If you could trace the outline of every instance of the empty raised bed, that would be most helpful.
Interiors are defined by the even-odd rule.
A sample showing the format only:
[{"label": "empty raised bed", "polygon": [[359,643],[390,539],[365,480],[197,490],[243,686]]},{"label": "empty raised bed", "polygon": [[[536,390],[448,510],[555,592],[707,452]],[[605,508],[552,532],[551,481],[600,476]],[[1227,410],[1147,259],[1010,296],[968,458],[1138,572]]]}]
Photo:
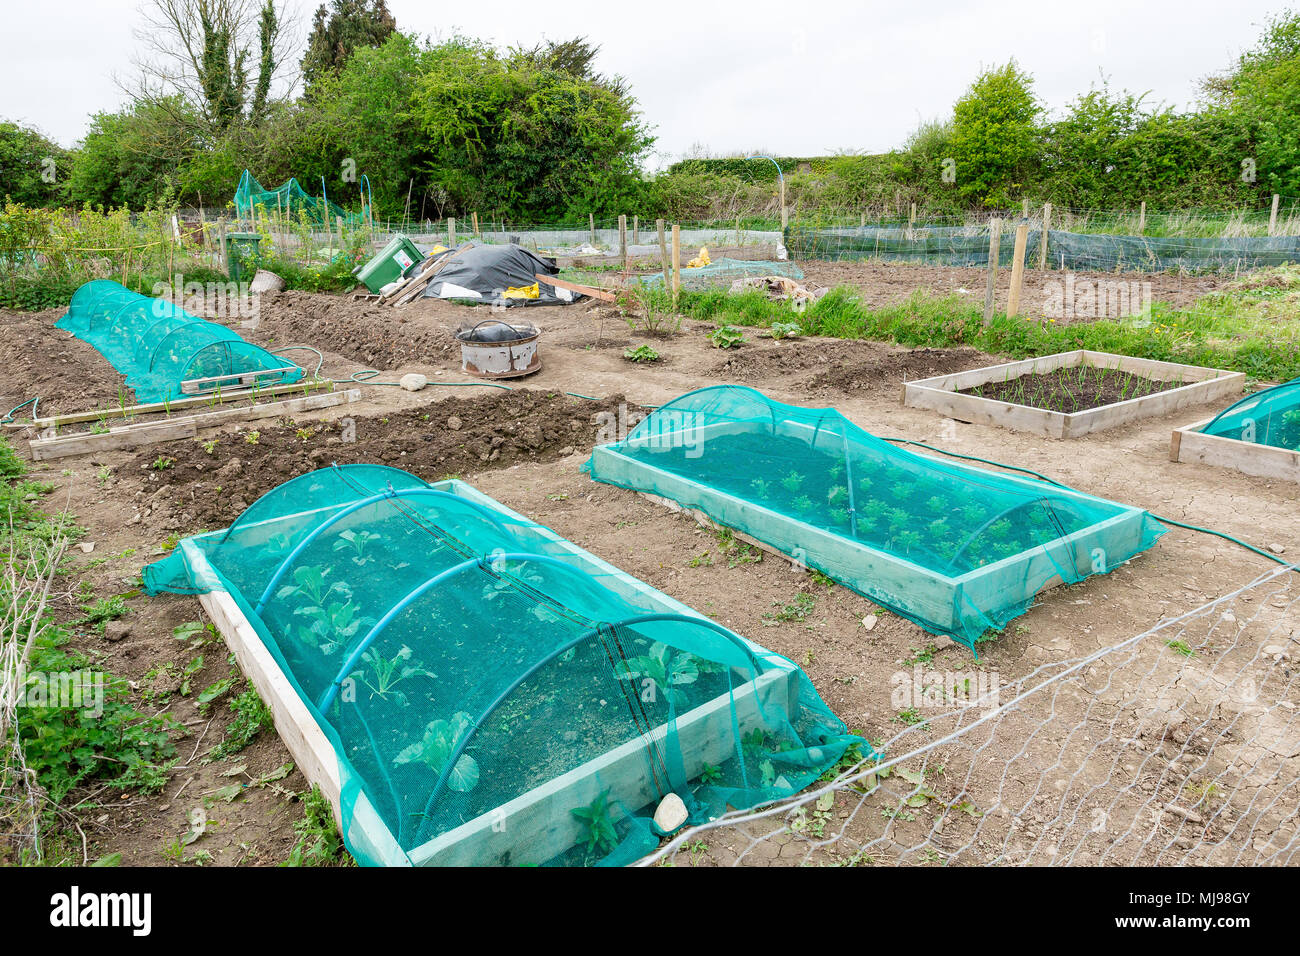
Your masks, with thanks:
[{"label": "empty raised bed", "polygon": [[363,863],[396,865],[630,862],[657,846],[660,832],[649,821],[664,796],[677,794],[694,822],[796,793],[834,764],[857,738],[829,711],[798,666],[732,633],[456,480],[432,484],[382,465],[327,468],[296,478],[257,500],[228,530],[185,539],[171,557],[145,569],[146,590],[197,593],[275,716],[277,728],[308,777],[333,801],[349,848]]},{"label": "empty raised bed", "polygon": [[1246,381],[1244,373],[1082,350],[1067,352],[909,382],[904,385],[903,404],[933,410],[958,421],[997,425],[1055,438],[1073,438],[1134,420],[1240,394]]},{"label": "empty raised bed", "polygon": [[658,496],[699,511],[827,574],[929,630],[973,647],[978,636],[1022,614],[1042,588],[1107,572],[1149,547],[1165,530],[1144,511],[1052,485],[907,452],[874,437],[833,410],[783,405],[746,386],[718,386],[688,393],[655,410],[621,442],[597,447],[585,467],[594,479]]},{"label": "empty raised bed", "polygon": [[1249,396],[1233,404],[1213,418],[1176,429],[1171,440],[1171,460],[1216,465],[1263,477],[1278,478],[1300,482],[1300,378]]}]

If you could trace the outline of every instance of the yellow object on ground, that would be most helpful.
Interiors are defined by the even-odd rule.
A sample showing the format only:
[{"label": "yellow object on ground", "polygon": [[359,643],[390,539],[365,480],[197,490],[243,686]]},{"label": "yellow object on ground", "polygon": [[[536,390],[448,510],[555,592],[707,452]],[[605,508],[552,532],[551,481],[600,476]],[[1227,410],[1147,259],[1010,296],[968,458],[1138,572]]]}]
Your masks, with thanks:
[{"label": "yellow object on ground", "polygon": [[687,263],[689,268],[697,268],[707,266],[711,264],[711,260],[707,248],[702,246],[698,255]]},{"label": "yellow object on ground", "polygon": [[539,283],[535,283],[530,286],[520,287],[508,287],[503,294],[503,298],[516,299],[537,299],[540,295]]}]

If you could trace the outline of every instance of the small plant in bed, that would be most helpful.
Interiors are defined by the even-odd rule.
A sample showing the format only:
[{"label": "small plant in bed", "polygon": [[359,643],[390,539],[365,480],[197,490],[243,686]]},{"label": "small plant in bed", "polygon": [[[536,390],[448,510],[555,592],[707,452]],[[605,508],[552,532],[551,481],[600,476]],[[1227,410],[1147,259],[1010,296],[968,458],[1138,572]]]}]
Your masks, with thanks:
[{"label": "small plant in bed", "polygon": [[1070,414],[1150,395],[1182,386],[1182,380],[1158,381],[1120,370],[1081,365],[1074,367],[1057,369],[1044,373],[1024,375],[998,382],[986,383],[966,389],[962,393],[1014,404]]},{"label": "small plant in bed", "polygon": [[652,363],[660,360],[660,354],[649,345],[642,345],[635,348],[626,348],[622,356],[628,360],[635,363]]}]

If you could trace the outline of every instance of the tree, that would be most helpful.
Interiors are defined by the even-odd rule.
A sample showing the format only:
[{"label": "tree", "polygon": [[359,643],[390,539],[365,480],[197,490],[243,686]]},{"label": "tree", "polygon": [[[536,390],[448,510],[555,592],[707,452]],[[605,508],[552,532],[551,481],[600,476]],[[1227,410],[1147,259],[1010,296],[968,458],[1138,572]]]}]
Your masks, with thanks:
[{"label": "tree", "polygon": [[187,116],[187,106],[177,98],[160,103],[142,102],[118,113],[99,113],[94,116],[88,134],[77,152],[68,186],[69,199],[76,204],[88,203],[108,207],[126,206],[141,208],[157,200],[162,193],[177,192],[182,170],[200,147],[188,131],[197,120]]},{"label": "tree", "polygon": [[[482,209],[533,222],[577,217],[588,212],[607,214],[633,207],[641,188],[639,163],[653,142],[621,80],[596,77],[590,73],[590,58],[581,56],[562,67],[557,60],[518,50],[502,55],[479,41],[455,39],[430,50],[410,108],[433,156],[426,166],[431,185],[444,191],[456,210]],[[581,64],[579,74],[571,71],[574,62]]]},{"label": "tree", "polygon": [[378,48],[395,32],[396,23],[384,0],[332,0],[331,4],[323,4],[316,10],[306,52],[300,65],[305,83],[309,90],[327,74],[337,75],[356,50],[365,47]]},{"label": "tree", "polygon": [[1288,10],[1269,20],[1255,47],[1240,56],[1234,70],[1205,80],[1203,87],[1215,103],[1225,109],[1245,130],[1248,136],[1246,157],[1255,160],[1258,172],[1258,181],[1269,192],[1300,194],[1300,15]]},{"label": "tree", "polygon": [[1007,206],[1016,201],[1032,171],[1040,146],[1037,122],[1042,110],[1033,92],[1033,79],[1011,60],[1006,65],[983,72],[954,106],[951,145],[955,167],[955,188],[962,198],[992,207]]},{"label": "tree", "polygon": [[63,197],[66,179],[69,173],[70,159],[68,152],[50,140],[37,130],[11,122],[0,121],[0,203],[7,196],[17,203],[33,207],[57,204]]},{"label": "tree", "polygon": [[[273,0],[149,0],[144,11],[147,27],[137,33],[147,53],[136,61],[140,73],[138,85],[129,91],[135,100],[159,104],[181,100],[209,134],[220,134],[234,123],[262,121],[269,105],[273,84],[290,58],[280,50],[287,43],[287,26]],[[256,76],[250,77],[248,67],[256,49]]]}]

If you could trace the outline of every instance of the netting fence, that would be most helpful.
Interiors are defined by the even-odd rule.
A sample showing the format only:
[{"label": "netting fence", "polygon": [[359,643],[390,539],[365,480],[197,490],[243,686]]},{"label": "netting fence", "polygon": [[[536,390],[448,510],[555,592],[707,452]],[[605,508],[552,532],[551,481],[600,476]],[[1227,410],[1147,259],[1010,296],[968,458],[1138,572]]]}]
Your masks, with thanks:
[{"label": "netting fence", "polygon": [[1295,864],[1300,847],[1300,693],[1294,659],[1300,639],[1300,582],[1295,567],[1279,567],[1220,597],[1116,644],[1040,666],[961,704],[946,704],[940,691],[920,707],[928,719],[906,727],[880,745],[884,760],[856,765],[825,785],[753,812],[735,813],[679,834],[642,864],[695,863],[763,865],[1198,865],[1247,866]]},{"label": "netting fence", "polygon": [[[1044,250],[1041,223],[1028,229],[1025,257],[1026,266],[1087,271],[1184,272],[1233,272],[1300,262],[1300,236],[1189,236],[1167,237],[1078,233],[1049,228]],[[785,231],[785,245],[793,259],[870,260],[952,266],[978,267],[988,265],[992,240],[990,226],[983,224],[956,226],[854,226],[822,227],[792,226]],[[1012,265],[1015,248],[1015,223],[1007,223],[998,237],[998,262],[1005,269]]]}]

